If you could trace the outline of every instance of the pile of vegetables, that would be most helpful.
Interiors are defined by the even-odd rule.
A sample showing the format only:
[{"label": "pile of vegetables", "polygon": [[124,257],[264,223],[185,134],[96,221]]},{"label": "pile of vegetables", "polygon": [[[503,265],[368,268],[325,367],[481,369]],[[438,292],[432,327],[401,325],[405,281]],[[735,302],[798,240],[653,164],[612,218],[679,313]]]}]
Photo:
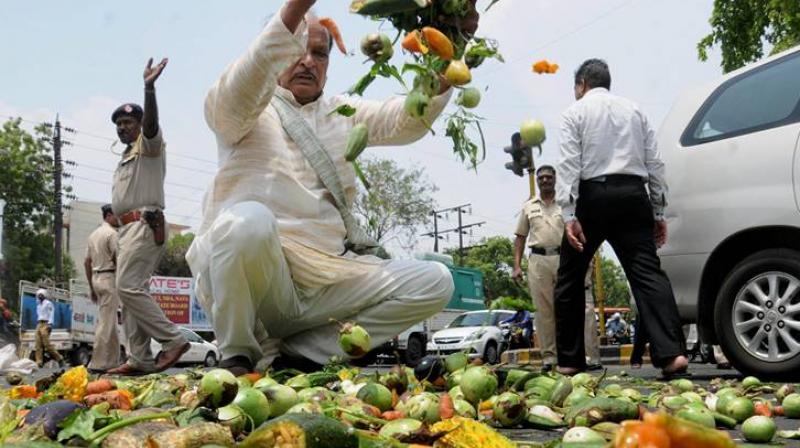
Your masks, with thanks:
[{"label": "pile of vegetables", "polygon": [[[424,121],[426,111],[433,97],[439,94],[442,78],[459,90],[456,100],[457,110],[446,118],[446,135],[452,139],[454,153],[473,168],[485,157],[485,143],[480,123],[482,118],[470,111],[480,104],[481,90],[471,86],[472,72],[489,59],[503,60],[495,40],[475,36],[478,17],[475,0],[352,0],[350,10],[380,23],[383,31],[388,23],[395,29],[396,35],[392,37],[378,32],[365,36],[361,43],[361,51],[371,66],[368,72],[349,89],[349,94],[362,95],[377,77],[396,79],[406,94],[405,110],[412,116]],[[363,148],[360,143],[365,142],[364,129],[353,129],[354,137],[348,140],[348,160],[353,162]],[[401,68],[391,63],[397,42],[408,57]],[[480,147],[467,135],[471,128],[480,136]],[[350,106],[336,110],[345,115],[356,113]],[[405,73],[413,73],[413,83],[409,86],[404,78]],[[433,124],[425,122],[428,129]]]},{"label": "pile of vegetables", "polygon": [[[553,433],[552,441],[540,446],[574,448],[608,447],[627,448],[734,447],[735,443],[725,430],[740,427],[745,441],[765,444],[780,439],[800,439],[800,431],[777,431],[773,415],[800,418],[800,397],[793,384],[771,385],[749,376],[741,382],[714,380],[706,391],[687,379],[650,383],[622,375],[611,377],[581,373],[571,377],[510,366],[487,366],[461,352],[443,357],[427,356],[413,369],[400,365],[383,372],[361,370],[335,358],[319,372],[303,373],[292,369],[252,373],[236,377],[225,369],[191,370],[172,376],[157,374],[130,379],[92,378],[83,366],[27,384],[18,383],[0,394],[0,445],[11,447],[85,446],[96,447],[258,447],[487,448],[520,446],[502,433],[505,429],[530,428]],[[359,357],[369,344],[367,331],[352,322],[340,325],[340,346]]]}]

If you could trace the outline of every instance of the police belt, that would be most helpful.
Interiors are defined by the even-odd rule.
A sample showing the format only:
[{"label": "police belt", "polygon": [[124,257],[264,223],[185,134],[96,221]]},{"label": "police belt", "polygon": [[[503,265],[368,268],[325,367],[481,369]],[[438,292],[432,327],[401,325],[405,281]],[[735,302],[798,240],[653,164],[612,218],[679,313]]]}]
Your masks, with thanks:
[{"label": "police belt", "polygon": [[122,214],[119,218],[119,220],[123,226],[128,224],[134,222],[141,220],[142,214],[139,210],[135,210]]},{"label": "police belt", "polygon": [[551,248],[543,248],[534,246],[530,248],[531,254],[548,256],[559,255],[560,253],[560,248],[559,246]]}]

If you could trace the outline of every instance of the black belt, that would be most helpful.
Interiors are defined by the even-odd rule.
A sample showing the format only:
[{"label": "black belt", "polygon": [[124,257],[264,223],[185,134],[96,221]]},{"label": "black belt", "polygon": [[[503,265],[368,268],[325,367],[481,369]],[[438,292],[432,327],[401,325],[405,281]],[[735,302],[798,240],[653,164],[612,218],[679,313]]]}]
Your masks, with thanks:
[{"label": "black belt", "polygon": [[532,254],[543,255],[547,256],[558,255],[560,254],[560,247],[549,248],[545,248],[535,247],[535,246],[530,248]]},{"label": "black belt", "polygon": [[609,175],[605,175],[596,177],[590,179],[586,179],[585,182],[606,183],[612,183],[616,184],[625,183],[639,183],[643,184],[646,180],[642,177],[637,175],[621,174],[613,174]]},{"label": "black belt", "polygon": [[115,271],[115,269],[107,269],[105,270],[98,270],[93,272],[97,274],[108,273],[114,273]]}]

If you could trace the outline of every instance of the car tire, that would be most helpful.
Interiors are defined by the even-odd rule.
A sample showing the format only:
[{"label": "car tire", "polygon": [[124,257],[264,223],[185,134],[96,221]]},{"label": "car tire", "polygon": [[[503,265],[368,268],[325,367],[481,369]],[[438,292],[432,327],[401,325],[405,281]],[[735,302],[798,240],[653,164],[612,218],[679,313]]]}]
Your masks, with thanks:
[{"label": "car tire", "polygon": [[[790,283],[796,281],[800,282],[800,252],[789,249],[769,249],[751,255],[735,266],[724,280],[715,304],[715,331],[723,351],[733,366],[745,374],[758,375],[763,378],[780,379],[795,376],[800,366],[800,332],[794,331],[783,320],[800,323],[800,309],[796,312],[787,310],[786,305],[800,305],[800,288],[780,301],[781,297]],[[761,298],[753,293],[753,289],[759,290],[764,295],[766,287],[766,297]],[[770,300],[770,291],[779,298]],[[749,342],[755,349],[745,347]],[[786,340],[796,348],[791,349]],[[737,321],[740,328],[736,329]]]},{"label": "car tire", "polygon": [[484,351],[483,359],[484,363],[492,365],[497,363],[499,359],[499,356],[496,342],[492,341],[488,341],[486,345]]},{"label": "car tire", "polygon": [[74,366],[87,366],[91,360],[91,351],[85,346],[81,346],[76,350],[72,354],[71,364]]},{"label": "car tire", "polygon": [[207,367],[214,367],[216,366],[218,362],[216,356],[213,352],[208,352],[204,360],[204,366]]},{"label": "car tire", "polygon": [[406,350],[403,354],[403,359],[406,365],[410,367],[416,367],[420,361],[426,354],[426,349],[425,344],[421,336],[417,335],[413,335],[408,338]]}]

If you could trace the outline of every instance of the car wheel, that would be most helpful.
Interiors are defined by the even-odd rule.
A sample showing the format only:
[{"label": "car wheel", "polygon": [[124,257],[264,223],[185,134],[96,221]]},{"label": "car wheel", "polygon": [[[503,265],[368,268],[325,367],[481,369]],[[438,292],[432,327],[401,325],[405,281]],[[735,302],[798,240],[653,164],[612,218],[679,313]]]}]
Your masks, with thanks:
[{"label": "car wheel", "polygon": [[84,346],[80,346],[72,355],[72,366],[87,366],[91,360],[91,353],[89,349]]},{"label": "car wheel", "polygon": [[204,360],[204,365],[207,367],[213,367],[217,365],[217,361],[216,356],[213,352],[208,352]]},{"label": "car wheel", "polygon": [[498,355],[497,344],[493,341],[488,341],[484,350],[484,354],[483,359],[486,364],[496,364],[498,361]]},{"label": "car wheel", "polygon": [[416,367],[420,361],[426,354],[426,347],[421,337],[417,335],[414,335],[408,338],[406,350],[404,354],[404,363],[410,367]]},{"label": "car wheel", "polygon": [[756,374],[766,377],[776,378],[790,376],[800,368],[800,252],[787,249],[770,249],[751,255],[737,265],[726,278],[719,292],[715,306],[715,329],[724,353],[736,368],[746,374]]}]

